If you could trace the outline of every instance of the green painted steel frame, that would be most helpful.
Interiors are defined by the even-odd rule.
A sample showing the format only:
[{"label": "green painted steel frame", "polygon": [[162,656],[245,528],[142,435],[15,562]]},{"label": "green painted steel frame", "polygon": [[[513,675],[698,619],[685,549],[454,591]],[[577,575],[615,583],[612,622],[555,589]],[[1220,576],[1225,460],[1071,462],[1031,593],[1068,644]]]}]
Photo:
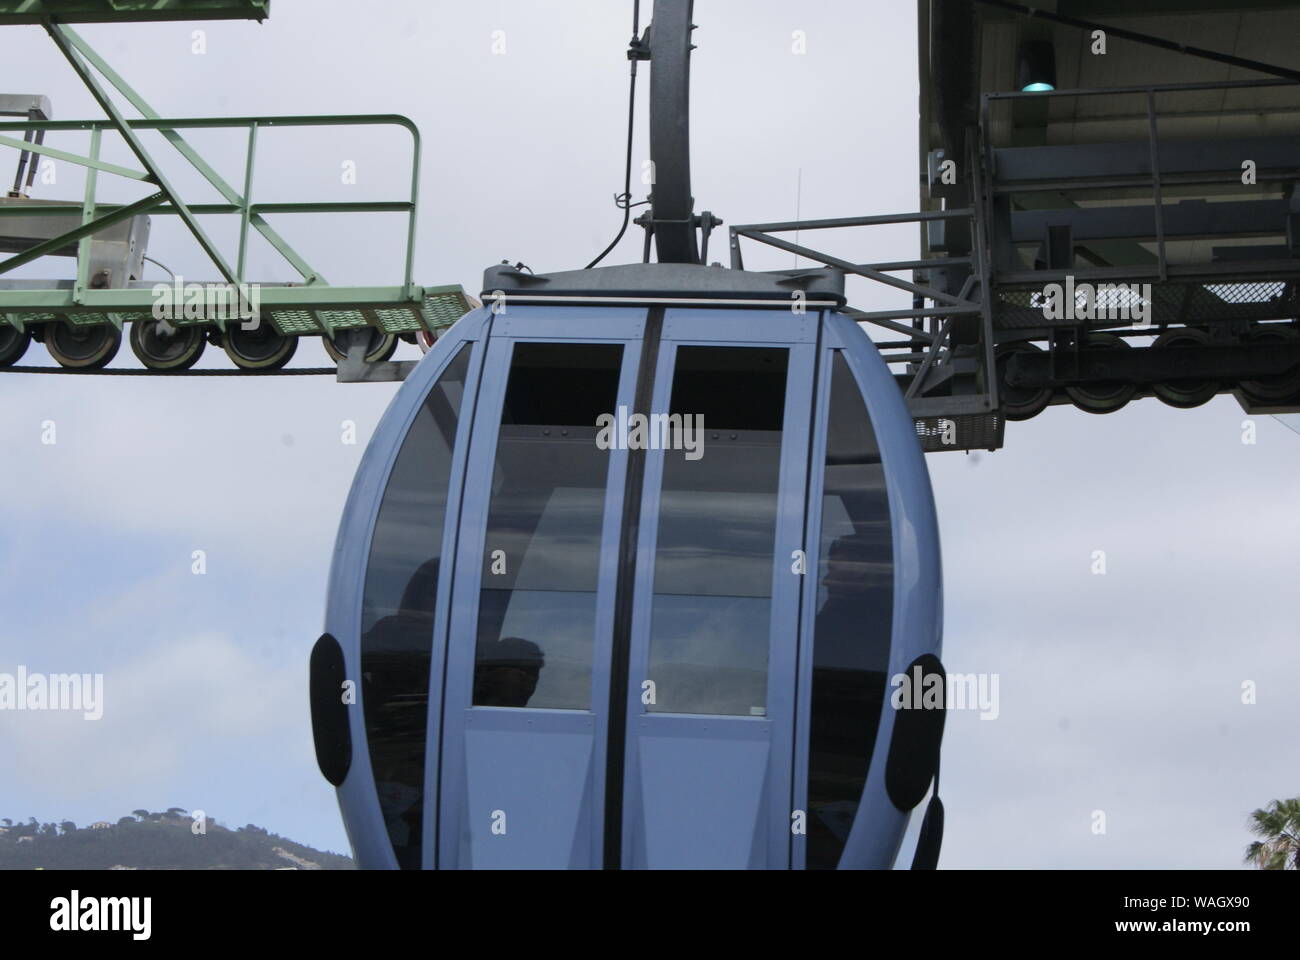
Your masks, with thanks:
[{"label": "green painted steel frame", "polygon": [[[265,306],[305,310],[411,308],[420,314],[428,299],[463,294],[459,286],[421,287],[413,283],[414,250],[421,153],[420,131],[410,119],[396,114],[164,119],[63,20],[76,18],[60,16],[57,22],[39,16],[29,22],[40,22],[109,118],[86,121],[17,121],[0,123],[0,145],[28,151],[88,168],[80,226],[0,261],[0,275],[78,241],[78,273],[73,289],[13,288],[0,290],[0,309],[11,323],[21,323],[20,314],[86,309],[136,311],[152,307],[152,290],[139,288],[89,289],[87,283],[90,235],[139,213],[179,215],[224,279],[233,285],[245,282],[248,228],[253,226],[303,278],[303,285],[259,285]],[[251,192],[258,134],[262,128],[312,126],[399,126],[412,136],[410,200],[374,202],[252,203]],[[402,286],[333,287],[268,224],[262,214],[400,212],[408,214]],[[180,136],[179,129],[245,128],[248,132],[243,191],[236,191]],[[218,192],[226,203],[185,204],[136,134],[142,130],[158,130]],[[99,172],[155,184],[160,190],[127,206],[97,206],[94,196]],[[240,219],[238,256],[232,270],[195,218],[199,214],[238,214]],[[3,135],[3,132],[78,130],[91,132],[91,154],[85,156]],[[116,129],[144,169],[137,170],[99,160],[102,131]],[[69,206],[26,204],[0,207],[0,215],[69,215]],[[143,117],[137,120],[124,117],[90,69],[94,67]],[[40,5],[0,0],[0,25],[11,21],[16,11]],[[184,3],[142,2],[131,6],[159,11],[175,7],[169,19],[186,19],[179,12]],[[327,336],[334,331],[328,317],[316,316]],[[122,13],[121,20],[157,18]]]},{"label": "green painted steel frame", "polygon": [[21,24],[39,24],[52,17],[66,23],[111,22],[116,23],[155,21],[250,19],[261,21],[269,15],[270,0],[61,0],[55,5],[40,0],[0,0],[0,25]]}]

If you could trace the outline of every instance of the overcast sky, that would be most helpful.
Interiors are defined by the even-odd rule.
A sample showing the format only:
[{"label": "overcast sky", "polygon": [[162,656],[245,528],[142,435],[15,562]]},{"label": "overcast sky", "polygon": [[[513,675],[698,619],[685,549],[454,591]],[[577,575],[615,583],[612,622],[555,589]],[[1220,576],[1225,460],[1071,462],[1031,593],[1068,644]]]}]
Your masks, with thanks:
[{"label": "overcast sky", "polygon": [[[945,654],[949,671],[998,674],[1001,714],[950,713],[943,768],[946,867],[1234,867],[1241,862],[1250,810],[1297,792],[1300,662],[1295,611],[1300,437],[1272,418],[1256,417],[1256,444],[1242,444],[1244,414],[1230,397],[1183,412],[1148,399],[1104,418],[1060,406],[1009,430],[1002,452],[930,457],[945,556]],[[261,379],[65,377],[0,375],[0,671],[104,672],[106,708],[99,722],[60,712],[0,713],[1,817],[114,821],[137,807],[200,809],[231,827],[250,822],[318,847],[347,851],[334,794],[315,768],[307,699],[307,655],[322,626],[325,578],[340,510],[362,449],[396,385],[337,385],[330,377]],[[620,217],[610,198],[622,188],[630,2],[374,2],[275,0],[268,22],[86,26],[81,32],[166,117],[402,112],[419,124],[424,140],[415,282],[478,287],[483,267],[508,257],[541,271],[581,267],[614,236]],[[916,29],[912,2],[698,0],[693,73],[693,173],[697,205],[735,223],[906,211],[918,207]],[[409,137],[402,132],[306,134],[271,130],[259,140],[256,200],[403,199],[409,186]],[[356,218],[284,217],[273,223],[331,283],[400,283],[403,223],[391,214]],[[2,90],[50,95],[57,120],[99,117],[98,109],[40,29],[7,28]],[[915,257],[915,229],[901,226],[825,237],[825,248],[861,261]],[[190,239],[156,216],[149,253],[188,279],[217,279]],[[243,179],[242,135],[229,131],[189,136],[232,184]],[[194,203],[217,199],[154,139],[146,139]],[[254,246],[250,275],[266,281],[295,278],[267,247]],[[80,198],[79,172],[61,163],[38,197]],[[855,306],[898,303],[899,294],[853,286]],[[747,267],[787,267],[789,255],[750,249]],[[641,237],[629,235],[608,263],[639,260]],[[110,199],[136,198],[146,190],[100,178]],[[29,276],[68,276],[71,260],[32,266]],[[212,220],[213,234],[233,261],[234,232]],[[294,365],[323,365],[320,346],[307,342]],[[46,142],[81,151],[87,137],[63,133]],[[126,149],[106,138],[105,158],[130,164]],[[358,423],[358,445],[340,442],[342,420]],[[207,574],[192,575],[192,551],[206,551]],[[43,421],[55,421],[58,443],[41,444]],[[1107,574],[1091,573],[1094,550],[1106,551]],[[792,54],[793,31],[805,31],[807,54]],[[357,184],[342,184],[343,162],[356,162]],[[1257,684],[1257,703],[1242,704],[1242,682]],[[205,29],[206,53],[193,53],[195,28]],[[201,366],[229,366],[211,347]],[[1095,810],[1106,812],[1106,833],[1093,833]],[[52,363],[36,345],[24,363]],[[125,345],[114,367],[137,366]]]}]

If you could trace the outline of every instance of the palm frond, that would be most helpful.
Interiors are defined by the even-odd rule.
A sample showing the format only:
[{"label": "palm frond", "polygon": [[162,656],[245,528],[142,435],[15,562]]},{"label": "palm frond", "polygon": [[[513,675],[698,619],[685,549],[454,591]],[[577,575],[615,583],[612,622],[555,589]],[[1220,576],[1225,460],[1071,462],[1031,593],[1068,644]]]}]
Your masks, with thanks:
[{"label": "palm frond", "polygon": [[1248,819],[1247,825],[1251,832],[1262,839],[1249,844],[1243,861],[1260,869],[1271,870],[1300,869],[1300,798],[1274,800],[1266,807],[1253,811]]}]

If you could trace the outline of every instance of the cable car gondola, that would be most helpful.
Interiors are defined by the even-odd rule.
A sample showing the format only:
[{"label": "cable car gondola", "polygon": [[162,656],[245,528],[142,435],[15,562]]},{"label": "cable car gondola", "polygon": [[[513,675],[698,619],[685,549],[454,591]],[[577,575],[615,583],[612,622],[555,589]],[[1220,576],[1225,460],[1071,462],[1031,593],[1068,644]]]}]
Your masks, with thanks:
[{"label": "cable car gondola", "polygon": [[[370,867],[888,867],[897,853],[909,811],[925,796],[936,759],[943,716],[889,709],[889,677],[936,670],[940,631],[938,534],[926,468],[902,395],[865,333],[835,308],[844,302],[832,270],[805,278],[806,313],[793,312],[786,278],[704,266],[652,264],[528,278],[518,290],[504,267],[488,272],[487,303],[443,336],[399,390],[363,457],[344,515],[331,574],[326,632],[313,653],[313,704],[321,769],[336,786],[358,862]],[[598,443],[602,415],[615,422],[703,418],[699,443]]]},{"label": "cable car gondola", "polygon": [[[843,274],[831,269],[766,274],[704,265],[694,230],[713,219],[679,216],[691,206],[683,140],[655,133],[659,177],[648,222],[661,261],[540,275],[503,265],[487,270],[480,306],[440,337],[400,388],[363,455],[342,519],[330,575],[326,624],[310,658],[313,725],[320,770],[335,787],[358,864],[370,868],[847,868],[892,866],[911,814],[936,776],[943,710],[893,709],[892,678],[941,675],[939,537],[927,470],[905,399],[867,335],[844,313]],[[684,90],[691,4],[660,0],[648,38],[633,47],[653,54],[655,79],[679,84],[652,93],[652,129]],[[933,800],[917,864],[934,865],[942,811]]]}]

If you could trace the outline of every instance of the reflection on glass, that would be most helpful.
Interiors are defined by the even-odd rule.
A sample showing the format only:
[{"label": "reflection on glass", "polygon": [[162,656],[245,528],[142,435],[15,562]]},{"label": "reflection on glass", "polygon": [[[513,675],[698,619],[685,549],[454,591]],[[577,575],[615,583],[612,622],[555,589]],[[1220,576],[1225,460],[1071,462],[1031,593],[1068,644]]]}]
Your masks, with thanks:
[{"label": "reflection on glass", "polygon": [[370,756],[383,816],[401,868],[420,868],[424,775],[433,616],[453,446],[471,348],[465,344],[422,404],[397,456],[382,500],[370,549],[363,598],[361,631],[362,698]]},{"label": "reflection on glass", "polygon": [[682,449],[665,451],[651,618],[649,674],[655,685],[655,703],[647,705],[648,712],[765,716],[777,498],[788,351],[770,348],[681,346],[677,351],[669,413],[703,416],[704,438],[702,457],[690,460]]},{"label": "reflection on glass", "polygon": [[623,347],[617,344],[517,343],[514,347],[497,450],[485,545],[477,634],[473,702],[475,706],[588,709],[591,702],[591,678],[601,531],[609,453],[596,445],[597,417],[614,412]]},{"label": "reflection on glass", "polygon": [[864,401],[841,353],[836,351],[833,362],[818,571],[821,578],[814,634],[808,798],[807,868],[832,870],[838,863],[862,793],[884,703],[892,621],[893,562],[889,507],[882,465]]}]

